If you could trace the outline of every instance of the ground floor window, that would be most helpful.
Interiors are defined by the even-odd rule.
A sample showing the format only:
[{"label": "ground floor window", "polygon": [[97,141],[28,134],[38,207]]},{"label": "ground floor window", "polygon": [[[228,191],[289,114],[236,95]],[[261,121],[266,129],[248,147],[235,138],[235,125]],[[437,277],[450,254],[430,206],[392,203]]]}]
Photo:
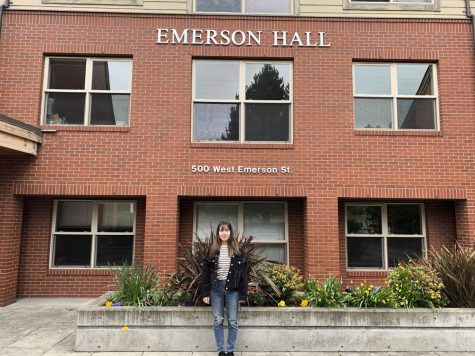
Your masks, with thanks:
[{"label": "ground floor window", "polygon": [[345,220],[347,263],[348,269],[387,269],[396,267],[398,263],[423,256],[426,246],[426,238],[424,212],[424,205],[418,204],[392,203],[388,204],[372,203],[348,203],[345,207]]},{"label": "ground floor window", "polygon": [[214,231],[220,221],[225,220],[230,221],[233,225],[234,229],[245,236],[254,236],[257,247],[257,252],[266,257],[267,260],[272,261],[286,263],[288,262],[288,223],[287,204],[284,202],[268,202],[196,202],[194,205],[194,235],[198,238],[204,238],[209,235],[211,229]]},{"label": "ground floor window", "polygon": [[51,248],[50,267],[98,268],[102,267],[119,266],[125,264],[132,264],[133,256],[135,229],[135,202],[129,201],[101,201],[79,200],[56,200],[54,204],[52,227]]}]

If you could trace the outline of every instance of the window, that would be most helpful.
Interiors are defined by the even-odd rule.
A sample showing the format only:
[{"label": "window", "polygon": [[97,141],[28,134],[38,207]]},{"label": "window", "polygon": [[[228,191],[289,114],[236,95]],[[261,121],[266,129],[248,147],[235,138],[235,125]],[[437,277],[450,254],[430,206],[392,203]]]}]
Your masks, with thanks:
[{"label": "window", "polygon": [[382,11],[399,11],[403,10],[416,11],[440,11],[440,0],[343,0],[343,8],[346,10],[360,10],[369,11],[373,10]]},{"label": "window", "polygon": [[292,90],[291,86],[292,66],[290,62],[252,62],[208,60],[194,60],[193,112],[193,142],[280,142],[287,143],[291,141],[291,106]]},{"label": "window", "polygon": [[292,14],[292,0],[195,0],[195,12],[234,13],[259,14]]},{"label": "window", "polygon": [[432,64],[354,64],[354,95],[355,129],[367,129],[418,130],[422,129],[429,130],[434,130],[438,129],[437,110],[436,66]]},{"label": "window", "polygon": [[200,202],[195,204],[194,231],[196,237],[203,238],[210,235],[210,229],[215,230],[220,221],[226,220],[231,222],[235,232],[242,232],[243,236],[254,236],[254,242],[257,246],[257,253],[265,256],[267,260],[285,263],[288,261],[288,241],[287,218],[287,204],[283,202]]},{"label": "window", "polygon": [[125,126],[129,124],[129,120],[131,77],[131,60],[117,59],[74,58],[46,58],[44,89],[44,105],[42,122],[46,124],[75,125],[116,125]]},{"label": "window", "polygon": [[347,266],[354,269],[386,269],[396,267],[399,262],[405,261],[423,256],[425,248],[424,208],[422,204],[347,204],[345,208],[346,212],[346,220]]},{"label": "window", "polygon": [[52,237],[50,267],[96,268],[115,266],[121,266],[125,264],[131,265],[133,261],[133,252],[135,229],[135,203],[124,201],[98,201],[61,200],[55,201],[52,228]]}]

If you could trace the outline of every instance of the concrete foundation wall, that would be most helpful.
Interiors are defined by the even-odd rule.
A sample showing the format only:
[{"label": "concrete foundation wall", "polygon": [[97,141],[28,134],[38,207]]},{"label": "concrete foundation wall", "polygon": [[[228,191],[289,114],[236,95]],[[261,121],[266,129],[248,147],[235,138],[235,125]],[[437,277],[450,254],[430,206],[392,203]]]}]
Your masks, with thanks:
[{"label": "concrete foundation wall", "polygon": [[[337,309],[315,308],[256,308],[242,307],[239,316],[239,324],[238,351],[351,351],[475,351],[475,309],[361,309],[351,308]],[[120,307],[96,307],[97,303],[78,310],[78,325],[76,337],[76,351],[215,351],[212,328],[212,316],[210,307],[156,307],[148,308]],[[121,330],[124,325],[128,326],[128,331]]]}]

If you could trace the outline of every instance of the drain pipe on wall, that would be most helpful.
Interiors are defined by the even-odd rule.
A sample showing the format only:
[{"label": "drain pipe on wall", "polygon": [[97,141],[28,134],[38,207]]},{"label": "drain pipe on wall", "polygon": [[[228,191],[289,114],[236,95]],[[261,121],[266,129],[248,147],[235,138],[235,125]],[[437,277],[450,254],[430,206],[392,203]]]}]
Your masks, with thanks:
[{"label": "drain pipe on wall", "polygon": [[468,18],[471,20],[473,33],[472,34],[472,40],[474,47],[474,52],[475,50],[475,17],[471,9],[470,0],[465,0],[465,10],[467,18]]},{"label": "drain pipe on wall", "polygon": [[3,11],[8,8],[10,4],[10,0],[0,0],[0,38],[1,36],[2,23],[3,15]]}]

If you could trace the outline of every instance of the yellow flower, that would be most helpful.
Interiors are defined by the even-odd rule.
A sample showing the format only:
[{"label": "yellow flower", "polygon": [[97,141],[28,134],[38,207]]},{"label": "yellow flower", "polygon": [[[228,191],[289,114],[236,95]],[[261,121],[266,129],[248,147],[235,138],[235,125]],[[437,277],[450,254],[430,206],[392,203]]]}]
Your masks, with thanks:
[{"label": "yellow flower", "polygon": [[278,304],[279,307],[284,307],[285,305],[285,301],[281,300]]},{"label": "yellow flower", "polygon": [[360,286],[363,287],[364,285],[363,281],[362,283],[361,281]]},{"label": "yellow flower", "polygon": [[308,300],[304,299],[301,301],[301,307],[307,307],[308,305]]},{"label": "yellow flower", "polygon": [[107,307],[111,307],[113,304],[113,302],[111,301],[106,301],[105,306]]},{"label": "yellow flower", "polygon": [[122,328],[122,331],[127,332],[129,329],[125,324]]}]

